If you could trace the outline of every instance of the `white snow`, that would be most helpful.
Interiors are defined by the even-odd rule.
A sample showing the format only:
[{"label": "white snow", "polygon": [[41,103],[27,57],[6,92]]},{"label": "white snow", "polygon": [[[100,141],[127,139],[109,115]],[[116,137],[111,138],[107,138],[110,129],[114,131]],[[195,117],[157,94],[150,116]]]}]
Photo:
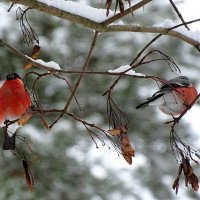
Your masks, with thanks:
[{"label": "white snow", "polygon": [[37,60],[33,60],[39,64],[45,65],[47,67],[52,68],[57,70],[61,70],[61,69],[58,63],[57,63],[53,61],[46,62],[40,59],[35,59]]},{"label": "white snow", "polygon": [[57,0],[37,0],[38,2],[43,3],[49,6],[57,8],[69,13],[77,15],[91,20],[99,23],[104,21],[114,15],[115,14],[111,11],[110,10],[109,17],[106,16],[106,9],[99,9],[91,7],[81,3],[71,2],[73,1]]},{"label": "white snow", "polygon": [[[199,8],[200,4],[200,1],[194,0],[183,0],[185,1],[180,1],[178,5],[177,3],[178,8],[182,15],[185,21],[188,21],[200,18]],[[198,23],[195,23],[188,25],[190,29],[195,30],[199,30],[200,24],[200,22],[196,22]]]},{"label": "white snow", "polygon": [[126,70],[130,70],[125,73],[125,74],[133,76],[141,76],[139,77],[143,76],[141,77],[146,77],[146,75],[141,73],[138,73],[133,70],[132,70],[130,65],[123,65],[125,66],[120,66],[120,67],[114,70],[110,70],[107,72],[112,73],[122,73],[126,71]]},{"label": "white snow", "polygon": [[191,31],[193,30],[188,31],[185,27],[181,27],[174,30],[178,30],[176,31],[184,35],[197,41],[200,42],[200,31],[195,30],[197,31]]},{"label": "white snow", "polygon": [[[199,43],[200,41],[200,31],[198,30],[188,30],[184,27],[186,26],[181,26],[175,29],[173,29],[173,30],[178,32],[188,37],[198,41]],[[155,26],[157,27],[170,28],[175,26],[179,24],[181,24],[181,22],[177,23],[176,21],[176,23],[169,19],[164,20],[161,24]]]},{"label": "white snow", "polygon": [[30,57],[26,55],[26,57],[27,57],[33,61],[34,62],[45,66],[46,67],[50,68],[51,69],[61,70],[61,68],[58,63],[57,63],[53,61],[46,62],[41,59],[37,59],[35,60]]}]

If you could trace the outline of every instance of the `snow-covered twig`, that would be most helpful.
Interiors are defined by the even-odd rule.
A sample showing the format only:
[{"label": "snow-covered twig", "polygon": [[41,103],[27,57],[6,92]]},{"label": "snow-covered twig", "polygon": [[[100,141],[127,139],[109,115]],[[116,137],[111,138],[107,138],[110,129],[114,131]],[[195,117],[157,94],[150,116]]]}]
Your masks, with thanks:
[{"label": "snow-covered twig", "polygon": [[[169,27],[147,26],[134,25],[130,24],[124,25],[112,25],[111,23],[115,22],[115,21],[120,19],[126,15],[131,13],[134,11],[139,9],[145,5],[151,2],[153,0],[143,0],[127,9],[124,11],[124,15],[122,16],[119,14],[114,15],[110,15],[110,18],[106,17],[106,9],[99,9],[84,5],[79,3],[68,1],[61,0],[59,1],[41,0],[37,1],[23,0],[12,0],[12,2],[24,5],[51,15],[56,16],[63,19],[68,20],[99,32],[118,32],[122,31],[131,32],[158,33],[162,35],[167,35],[175,37],[193,46],[199,50],[200,46],[198,39],[193,38],[193,34],[190,35],[191,32],[188,31],[189,34],[185,34],[185,32],[175,31],[173,27]],[[185,22],[181,24],[178,24],[178,26],[183,26],[200,21],[200,19],[196,19],[189,22]]]}]

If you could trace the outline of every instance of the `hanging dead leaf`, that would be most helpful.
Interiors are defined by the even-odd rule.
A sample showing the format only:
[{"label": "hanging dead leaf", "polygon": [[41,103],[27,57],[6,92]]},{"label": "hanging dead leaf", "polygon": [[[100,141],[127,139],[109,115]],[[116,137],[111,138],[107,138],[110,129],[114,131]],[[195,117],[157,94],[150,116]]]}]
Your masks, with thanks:
[{"label": "hanging dead leaf", "polygon": [[[35,58],[36,60],[38,56],[40,51],[40,46],[36,45],[35,45],[32,51],[31,58],[35,60]],[[30,61],[26,63],[23,68],[27,70],[28,69],[31,67],[32,67],[32,62]]]},{"label": "hanging dead leaf", "polygon": [[127,129],[126,127],[122,127],[121,130],[120,137],[121,135],[121,148],[122,154],[125,159],[128,163],[129,164],[131,165],[132,163],[132,157],[136,156],[135,155],[134,150],[132,147],[128,137],[127,132],[124,132],[128,130]]},{"label": "hanging dead leaf", "polygon": [[[120,13],[122,17],[124,14],[124,5],[123,1],[126,1],[124,0],[115,0],[115,14],[119,6]],[[106,0],[106,5],[105,3],[106,11],[106,16],[110,15],[109,14],[110,9],[113,1],[111,0]],[[129,7],[131,7],[131,0],[125,0],[128,1]]]},{"label": "hanging dead leaf", "polygon": [[28,122],[32,117],[33,114],[32,113],[28,111],[29,112],[27,112],[21,116],[19,120],[18,119],[18,124],[19,126],[23,126],[28,123]]},{"label": "hanging dead leaf", "polygon": [[115,136],[119,135],[121,132],[121,130],[119,129],[110,129],[112,130],[108,130],[107,132],[112,135]]},{"label": "hanging dead leaf", "polygon": [[132,156],[128,155],[129,154],[122,153],[122,155],[128,164],[131,165],[132,163]]},{"label": "hanging dead leaf", "polygon": [[131,156],[136,156],[134,154],[134,150],[131,145],[128,137],[127,134],[121,133],[121,147],[122,153],[123,151],[126,155],[127,154]]},{"label": "hanging dead leaf", "polygon": [[198,180],[197,176],[193,173],[193,169],[191,165],[190,166],[190,161],[188,157],[184,157],[182,154],[183,172],[184,170],[185,180],[185,186],[186,184],[187,188],[189,183],[192,187],[194,191],[198,191],[199,187]]},{"label": "hanging dead leaf", "polygon": [[[119,7],[121,16],[125,15],[124,14],[124,5],[122,1],[123,0],[119,0]],[[116,12],[116,11],[115,10],[115,12]]]},{"label": "hanging dead leaf", "polygon": [[179,184],[179,178],[175,179],[175,180],[172,187],[175,191],[176,195],[178,194]]},{"label": "hanging dead leaf", "polygon": [[198,191],[199,187],[198,180],[197,176],[193,173],[191,175],[187,177],[187,182],[186,184],[188,184],[188,183],[191,184],[192,187],[194,191]]},{"label": "hanging dead leaf", "polygon": [[184,172],[185,180],[185,185],[187,188],[189,183],[192,187],[194,191],[198,191],[199,187],[198,179],[196,175],[194,174],[193,169],[190,163],[190,159],[186,156],[184,155],[182,151],[181,150],[180,154],[182,158],[182,161],[179,167],[179,170],[177,178],[176,178],[172,187],[175,191],[177,195],[178,191],[179,185],[179,181],[182,171]]},{"label": "hanging dead leaf", "polygon": [[32,191],[33,190],[34,182],[32,174],[28,163],[26,159],[23,159],[22,162],[24,170],[24,174],[25,180],[30,191]]},{"label": "hanging dead leaf", "polygon": [[109,11],[112,4],[112,0],[107,0],[105,6],[107,11],[106,12],[106,16],[110,15],[109,14]]},{"label": "hanging dead leaf", "polygon": [[175,191],[176,194],[178,194],[179,185],[179,181],[183,168],[183,163],[180,163],[179,168],[178,174],[177,177],[174,182],[172,187]]}]

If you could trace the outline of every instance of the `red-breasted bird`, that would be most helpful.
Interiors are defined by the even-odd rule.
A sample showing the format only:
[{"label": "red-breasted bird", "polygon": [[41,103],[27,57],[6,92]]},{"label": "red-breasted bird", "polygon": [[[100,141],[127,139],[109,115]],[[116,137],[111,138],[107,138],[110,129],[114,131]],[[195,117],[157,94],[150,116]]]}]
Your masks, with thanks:
[{"label": "red-breasted bird", "polygon": [[7,127],[7,122],[10,121],[20,118],[23,114],[27,112],[31,105],[31,99],[28,92],[27,91],[22,80],[21,79],[18,74],[14,73],[9,73],[11,74],[8,74],[5,81],[1,87],[0,88],[0,126],[3,127],[4,131],[5,140],[3,145],[3,149],[6,150],[14,150],[15,148],[15,132],[10,134],[9,127]]},{"label": "red-breasted bird", "polygon": [[141,104],[136,107],[137,109],[145,107],[149,105],[155,105],[159,107],[162,112],[168,115],[176,116],[181,114],[186,108],[190,108],[191,104],[195,101],[198,95],[198,93],[196,89],[192,84],[189,78],[185,76],[179,76],[163,83],[159,91],[158,91],[151,96],[153,97],[148,98],[147,101]]}]

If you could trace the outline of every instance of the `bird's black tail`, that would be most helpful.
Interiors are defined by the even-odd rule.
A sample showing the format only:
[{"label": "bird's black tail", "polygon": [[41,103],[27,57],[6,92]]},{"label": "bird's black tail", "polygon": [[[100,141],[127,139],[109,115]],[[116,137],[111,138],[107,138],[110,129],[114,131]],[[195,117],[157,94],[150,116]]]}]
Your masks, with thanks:
[{"label": "bird's black tail", "polygon": [[137,109],[138,109],[148,106],[149,102],[150,101],[147,101],[143,103],[138,105],[136,108]]},{"label": "bird's black tail", "polygon": [[148,106],[149,104],[150,103],[163,96],[165,94],[163,93],[157,93],[159,92],[156,93],[151,97],[147,99],[147,101],[137,106],[136,109],[138,109]]},{"label": "bird's black tail", "polygon": [[14,150],[15,148],[15,140],[16,134],[15,133],[11,136],[8,135],[6,127],[3,132],[4,132],[4,137],[3,150]]}]

